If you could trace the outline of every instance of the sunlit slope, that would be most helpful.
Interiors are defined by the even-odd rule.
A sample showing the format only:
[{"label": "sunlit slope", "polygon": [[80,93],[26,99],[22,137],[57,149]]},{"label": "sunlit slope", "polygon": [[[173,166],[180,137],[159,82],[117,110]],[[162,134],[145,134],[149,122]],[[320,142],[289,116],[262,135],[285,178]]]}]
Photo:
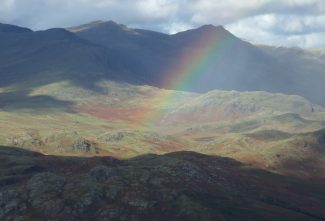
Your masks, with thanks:
[{"label": "sunlit slope", "polygon": [[0,116],[0,127],[1,131],[0,140],[2,144],[8,144],[36,150],[46,153],[65,154],[102,154],[123,156],[136,155],[149,152],[169,151],[179,148],[181,138],[174,138],[163,132],[155,133],[156,124],[159,120],[161,111],[173,108],[176,104],[166,103],[164,98],[177,94],[178,100],[177,105],[198,95],[190,93],[163,90],[147,86],[135,86],[127,84],[108,82],[103,82],[99,86],[100,92],[73,85],[65,81],[34,88],[31,92],[27,93],[14,86],[1,89],[0,103],[1,107]]},{"label": "sunlit slope", "polygon": [[[97,91],[74,85],[66,81],[36,87],[28,93],[15,86],[1,88],[0,104],[1,109],[0,114],[0,143],[32,149],[49,154],[98,155],[110,155],[122,157],[133,156],[145,153],[162,153],[177,150],[195,149],[199,151],[215,154],[223,154],[219,147],[227,143],[230,153],[236,153],[232,150],[246,134],[275,130],[280,132],[272,134],[273,139],[268,139],[264,146],[270,146],[283,139],[283,134],[289,134],[288,139],[297,134],[318,130],[325,128],[324,117],[324,109],[299,96],[292,96],[262,92],[213,91],[203,94],[164,90],[149,86],[139,86],[109,81],[103,81],[97,85]],[[244,149],[254,148],[261,144],[255,137]]]},{"label": "sunlit slope", "polygon": [[177,107],[167,114],[164,118],[165,121],[171,123],[188,123],[221,121],[239,119],[244,117],[255,116],[267,118],[270,116],[278,115],[286,113],[294,113],[299,114],[302,116],[306,116],[325,111],[322,107],[311,103],[311,102],[299,96],[293,96],[263,92],[248,92],[226,91],[211,91],[202,95],[201,95],[186,103]]},{"label": "sunlit slope", "polygon": [[246,133],[231,133],[223,135],[216,135],[213,137],[206,137],[194,138],[199,144],[192,149],[193,150],[207,154],[231,157],[241,161],[251,163],[270,170],[284,173],[288,173],[296,176],[300,175],[314,177],[324,177],[325,163],[325,156],[324,151],[325,145],[324,141],[325,131],[323,130],[307,133],[300,133],[292,134],[277,130],[258,130]]}]

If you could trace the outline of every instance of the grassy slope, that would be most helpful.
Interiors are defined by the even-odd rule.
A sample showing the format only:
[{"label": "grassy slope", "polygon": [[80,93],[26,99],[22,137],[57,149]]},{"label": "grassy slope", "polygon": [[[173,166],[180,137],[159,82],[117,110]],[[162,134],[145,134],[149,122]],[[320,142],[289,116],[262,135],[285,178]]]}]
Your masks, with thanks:
[{"label": "grassy slope", "polygon": [[[74,86],[65,81],[36,88],[28,94],[24,95],[25,99],[9,99],[5,97],[0,100],[0,127],[1,131],[0,140],[1,144],[13,144],[12,140],[19,137],[23,140],[17,145],[39,150],[45,153],[53,153],[60,154],[61,150],[55,150],[55,146],[59,146],[62,142],[67,144],[73,142],[74,137],[76,138],[80,137],[98,142],[101,149],[109,149],[109,154],[116,155],[122,157],[137,155],[148,152],[157,152],[156,147],[161,150],[177,148],[180,142],[175,139],[165,138],[164,133],[158,139],[156,134],[152,135],[155,130],[151,125],[152,120],[156,119],[155,114],[151,117],[151,113],[159,113],[164,107],[163,99],[171,94],[175,93],[179,94],[178,98],[182,100],[197,95],[190,93],[181,93],[170,91],[160,90],[147,86],[136,86],[106,82],[99,88],[99,92]],[[119,132],[123,133],[125,131],[132,131],[120,141],[112,142],[107,142],[97,138],[108,133]],[[54,99],[63,103],[63,105],[43,106],[48,100],[31,99],[40,96],[51,96],[50,101]],[[2,88],[2,93],[17,93],[18,89],[14,86],[10,88]],[[44,142],[52,137],[58,137],[57,142],[51,141],[47,146]],[[38,145],[33,143],[33,140],[39,140],[44,144]],[[78,135],[71,138],[69,132],[76,132]],[[64,150],[62,154],[67,154]]]},{"label": "grassy slope", "polygon": [[[120,157],[127,157],[139,155],[146,153],[164,153],[173,151],[190,149],[204,153],[224,155],[255,164],[272,170],[285,169],[283,162],[290,159],[301,160],[308,157],[313,159],[319,157],[314,149],[308,150],[306,155],[305,141],[308,137],[303,134],[324,128],[324,111],[321,107],[312,104],[300,97],[260,92],[253,92],[241,93],[235,92],[213,91],[202,95],[198,94],[164,90],[147,86],[139,86],[110,82],[104,82],[91,90],[72,85],[68,81],[64,81],[39,87],[25,93],[16,86],[1,88],[0,101],[0,144],[13,145],[36,150],[47,154],[68,155],[110,155]],[[305,175],[309,168],[307,167],[300,172]],[[318,142],[311,141],[311,146]],[[323,163],[321,158],[319,164]]]}]

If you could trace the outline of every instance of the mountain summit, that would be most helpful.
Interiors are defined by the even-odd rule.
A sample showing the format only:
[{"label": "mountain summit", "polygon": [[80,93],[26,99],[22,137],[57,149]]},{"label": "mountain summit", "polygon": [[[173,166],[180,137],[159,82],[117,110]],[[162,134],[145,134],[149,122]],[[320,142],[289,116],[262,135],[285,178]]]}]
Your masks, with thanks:
[{"label": "mountain summit", "polygon": [[6,24],[0,23],[0,32],[13,33],[31,32],[33,31],[31,30],[30,29],[17,26],[13,25]]},{"label": "mountain summit", "polygon": [[[20,82],[29,82],[35,85],[35,79],[40,84],[63,80],[68,80],[92,88],[99,80],[106,79],[139,84],[147,84],[170,89],[175,89],[199,92],[205,92],[215,89],[247,91],[254,91],[259,90],[301,95],[319,104],[325,105],[324,91],[325,79],[323,72],[325,66],[325,62],[319,59],[315,62],[314,55],[310,53],[306,56],[302,56],[296,53],[290,53],[285,57],[279,50],[257,47],[236,37],[221,26],[205,25],[201,27],[171,35],[148,30],[130,28],[112,21],[97,21],[66,29],[53,29],[34,32],[28,29],[10,25],[0,24],[0,43],[1,47],[0,56],[0,74],[2,87]],[[191,77],[191,82],[187,81]]]},{"label": "mountain summit", "polygon": [[[98,30],[109,30],[113,31],[122,30],[128,30],[127,26],[120,24],[117,23],[113,21],[104,21],[98,20],[100,21],[94,21],[89,23],[74,27],[68,28],[66,29],[72,32],[82,32],[84,31],[97,29]],[[130,28],[129,30],[131,30]]]}]

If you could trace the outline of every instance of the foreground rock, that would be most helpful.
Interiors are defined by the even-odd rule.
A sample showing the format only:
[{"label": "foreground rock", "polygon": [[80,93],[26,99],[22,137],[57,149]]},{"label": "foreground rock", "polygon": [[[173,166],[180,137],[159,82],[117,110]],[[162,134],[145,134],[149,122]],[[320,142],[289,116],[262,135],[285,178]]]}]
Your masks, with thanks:
[{"label": "foreground rock", "polygon": [[[230,159],[203,155],[191,152],[179,152],[162,155],[146,155],[122,161],[110,157],[92,158],[61,157],[45,156],[24,150],[6,147],[0,147],[0,170],[1,180],[17,177],[10,182],[0,182],[0,220],[35,220],[66,221],[110,220],[115,221],[178,220],[182,221],[203,220],[325,220],[325,190],[321,181],[308,181],[290,177],[285,177],[249,167]],[[26,168],[33,165],[35,169],[27,171],[16,168]]]}]

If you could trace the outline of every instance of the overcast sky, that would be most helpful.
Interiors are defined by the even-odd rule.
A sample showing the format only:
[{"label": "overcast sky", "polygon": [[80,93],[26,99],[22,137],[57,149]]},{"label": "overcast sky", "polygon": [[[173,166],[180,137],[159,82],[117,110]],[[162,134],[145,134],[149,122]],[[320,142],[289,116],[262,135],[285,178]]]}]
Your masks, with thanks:
[{"label": "overcast sky", "polygon": [[173,33],[196,27],[205,24],[223,25],[236,36],[255,43],[313,48],[314,47],[325,47],[325,0],[0,0],[0,22],[14,24],[27,27],[36,30],[57,27],[68,27],[96,20],[112,20],[130,26],[151,29],[168,33]]}]

